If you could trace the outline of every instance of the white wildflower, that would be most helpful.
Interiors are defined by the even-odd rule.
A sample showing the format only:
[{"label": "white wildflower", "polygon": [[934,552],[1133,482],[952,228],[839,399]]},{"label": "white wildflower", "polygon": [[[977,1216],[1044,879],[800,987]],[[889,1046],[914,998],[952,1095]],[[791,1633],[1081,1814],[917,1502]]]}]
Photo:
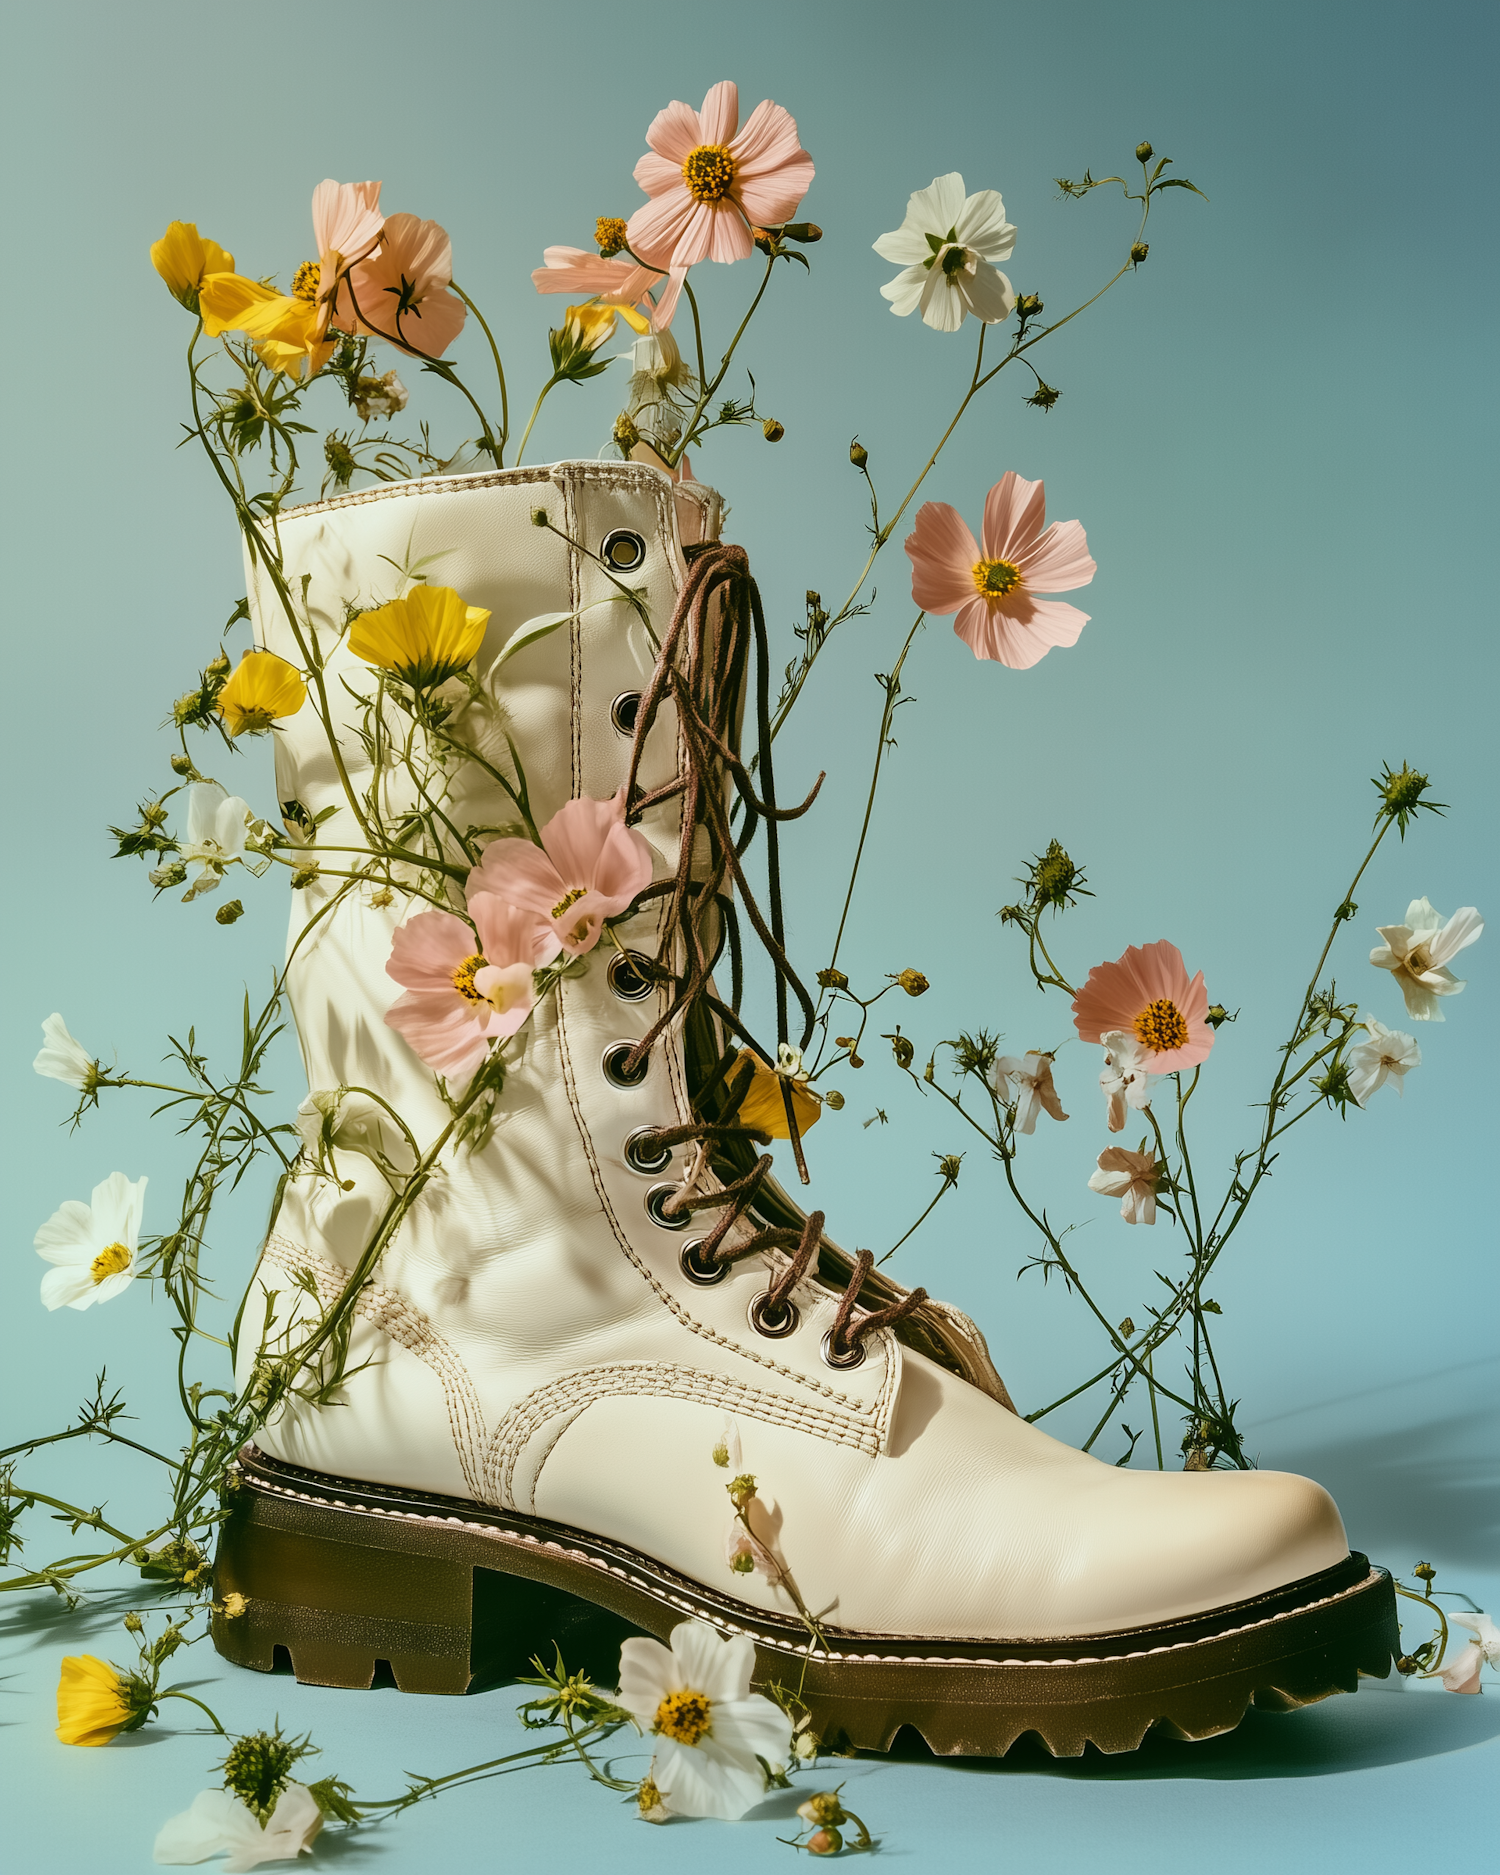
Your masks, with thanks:
[{"label": "white wildflower", "polygon": [[1021,1056],[998,1057],[991,1072],[997,1097],[1005,1104],[1015,1103],[1015,1131],[1024,1134],[1033,1134],[1038,1112],[1044,1110],[1057,1121],[1064,1121],[1069,1117],[1062,1109],[1052,1078],[1053,1055],[1032,1050]]},{"label": "white wildflower", "polygon": [[41,1300],[50,1311],[65,1306],[81,1310],[120,1294],[133,1280],[147,1178],[132,1182],[118,1171],[94,1188],[90,1204],[77,1200],[67,1200],[37,1232],[33,1242],[38,1254],[54,1266],[41,1280]]},{"label": "white wildflower", "polygon": [[38,1074],[58,1080],[86,1094],[94,1092],[101,1073],[100,1065],[70,1033],[60,1013],[54,1013],[43,1021],[44,1045],[34,1060],[33,1067]]},{"label": "white wildflower", "polygon": [[1366,1105],[1371,1094],[1391,1078],[1399,1096],[1402,1092],[1405,1073],[1422,1063],[1420,1049],[1412,1036],[1387,1028],[1375,1018],[1369,1017],[1362,1023],[1371,1038],[1352,1047],[1346,1059],[1349,1091],[1361,1108]]},{"label": "white wildflower", "polygon": [[1154,1225],[1156,1212],[1155,1197],[1158,1179],[1154,1148],[1147,1148],[1143,1140],[1141,1152],[1134,1152],[1124,1148],[1107,1148],[1098,1155],[1098,1169],[1088,1180],[1089,1188],[1108,1196],[1122,1198],[1121,1216],[1129,1224]]},{"label": "white wildflower", "polygon": [[217,887],[227,866],[242,858],[251,811],[245,800],[229,795],[216,783],[200,782],[189,786],[186,834],[180,849],[180,861],[199,870],[184,898],[184,903]]},{"label": "white wildflower", "polygon": [[316,1799],[304,1784],[289,1781],[264,1826],[234,1793],[223,1788],[202,1791],[187,1811],[169,1820],[157,1835],[152,1856],[159,1866],[198,1863],[218,1854],[225,1854],[224,1875],[238,1875],[268,1861],[292,1860],[308,1849],[324,1822]]},{"label": "white wildflower", "polygon": [[1374,966],[1392,971],[1402,991],[1408,1015],[1413,1019],[1444,1021],[1438,999],[1460,992],[1466,985],[1445,967],[1456,954],[1479,938],[1485,923],[1474,907],[1462,907],[1445,922],[1425,897],[1410,903],[1404,924],[1378,928],[1386,944],[1371,950],[1369,959]]},{"label": "white wildflower", "polygon": [[1104,1067],[1099,1076],[1100,1085],[1106,1099],[1108,1131],[1118,1132],[1124,1129],[1128,1107],[1142,1112],[1150,1105],[1149,1076],[1147,1069],[1148,1054],[1136,1037],[1125,1031],[1106,1032],[1100,1038],[1105,1048]]},{"label": "white wildflower", "polygon": [[935,179],[929,187],[912,193],[902,227],[879,237],[872,246],[885,259],[902,264],[904,270],[880,290],[899,317],[920,308],[924,322],[938,331],[957,331],[969,313],[988,324],[1006,319],[1016,303],[1011,283],[994,265],[1012,254],[1016,231],[1006,220],[1002,197],[993,189],[966,196],[963,177],[955,172]]}]

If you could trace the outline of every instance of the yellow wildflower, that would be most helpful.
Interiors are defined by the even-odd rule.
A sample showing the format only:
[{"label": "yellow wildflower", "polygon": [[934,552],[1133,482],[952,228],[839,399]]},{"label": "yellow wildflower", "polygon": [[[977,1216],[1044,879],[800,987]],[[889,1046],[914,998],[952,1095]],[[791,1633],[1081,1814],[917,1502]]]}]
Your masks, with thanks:
[{"label": "yellow wildflower", "polygon": [[260,734],[269,730],[275,720],[296,715],[306,700],[306,685],[293,666],[276,654],[266,651],[249,651],[221,690],[216,705],[229,735]]},{"label": "yellow wildflower", "polygon": [[433,688],[461,672],[478,653],[491,612],[469,605],[451,588],[418,585],[406,596],[359,616],[352,626],[348,640],[351,652],[419,689]]},{"label": "yellow wildflower", "polygon": [[151,262],[174,296],[189,312],[198,312],[201,286],[206,276],[233,272],[234,258],[216,243],[199,235],[195,223],[174,221],[150,250]]},{"label": "yellow wildflower", "polygon": [[761,1129],[775,1138],[790,1138],[782,1090],[784,1085],[791,1085],[793,1106],[800,1134],[805,1133],[821,1116],[821,1101],[807,1090],[801,1082],[781,1076],[748,1049],[743,1049],[729,1077],[731,1083],[747,1061],[754,1065],[754,1078],[736,1116],[737,1123]]},{"label": "yellow wildflower", "polygon": [[267,368],[297,378],[314,375],[334,352],[336,341],[327,339],[328,318],[315,299],[280,293],[271,287],[231,272],[216,272],[205,277],[199,295],[205,333],[211,337],[238,330],[251,339]]},{"label": "yellow wildflower", "polygon": [[63,1661],[57,1696],[58,1738],[67,1745],[100,1746],[109,1743],[120,1731],[136,1729],[144,1721],[149,1705],[149,1689],[134,1676],[127,1680],[116,1668],[92,1655],[66,1657]]}]

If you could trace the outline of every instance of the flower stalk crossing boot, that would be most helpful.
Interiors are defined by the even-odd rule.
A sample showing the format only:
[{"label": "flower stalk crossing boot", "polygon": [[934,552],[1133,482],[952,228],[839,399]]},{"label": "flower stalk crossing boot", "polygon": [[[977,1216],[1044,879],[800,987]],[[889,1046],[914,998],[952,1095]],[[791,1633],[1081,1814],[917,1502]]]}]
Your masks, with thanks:
[{"label": "flower stalk crossing boot", "polygon": [[[910,1724],[940,1753],[998,1754],[1028,1731],[1058,1754],[1132,1749],[1152,1726],[1196,1738],[1233,1727],[1249,1705],[1298,1706],[1387,1671],[1397,1636],[1390,1579],[1349,1550],[1337,1509],[1317,1484],[1285,1474],[1121,1471],[1076,1451],[1019,1418],[972,1322],[845,1255],[773,1179],[744,1051],[770,1063],[811,1012],[782,940],[777,827],[806,803],[777,804],[767,722],[765,631],[742,551],[718,545],[719,498],[640,464],[575,463],[371,488],[279,517],[286,589],[301,595],[338,735],[305,709],[277,734],[278,791],[292,822],[315,825],[327,869],[294,896],[289,986],[320,1131],[284,1188],[237,1331],[239,1383],[264,1390],[266,1423],[232,1475],[216,1581],[249,1605],[214,1628],[222,1654],[265,1670],[284,1648],[300,1680],[368,1686],[382,1660],[406,1690],[451,1692],[601,1621],[662,1637],[690,1614],[756,1642],[759,1679],[799,1684],[821,1735],[879,1749]],[[568,803],[615,803],[649,859],[651,883],[562,970],[494,1067],[440,1079],[391,1022],[393,943],[432,907],[416,864],[390,888],[340,879],[334,850],[359,847],[358,814],[416,827],[432,798],[398,772],[374,774],[382,737],[409,729],[348,643],[346,620],[399,597],[400,569],[421,569],[490,615],[471,679],[441,692],[442,821],[485,852],[529,836],[517,800],[543,835]],[[776,978],[777,1034],[759,1037],[739,1001],[746,944],[762,946]],[[264,566],[250,566],[252,616],[262,645],[305,662]],[[744,869],[751,834],[765,844],[767,888],[758,895]],[[305,1377],[289,1382],[277,1351],[311,1348]],[[466,860],[444,890],[461,906]]]}]

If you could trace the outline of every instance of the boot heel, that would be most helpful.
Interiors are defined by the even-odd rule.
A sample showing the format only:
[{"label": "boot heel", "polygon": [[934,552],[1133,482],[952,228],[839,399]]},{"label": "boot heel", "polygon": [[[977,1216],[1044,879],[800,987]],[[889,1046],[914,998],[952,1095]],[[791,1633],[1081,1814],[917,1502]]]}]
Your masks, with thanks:
[{"label": "boot heel", "polygon": [[473,1566],[453,1555],[453,1535],[439,1522],[351,1515],[329,1506],[240,1489],[220,1534],[215,1573],[217,1600],[236,1592],[247,1600],[244,1614],[214,1616],[213,1639],[218,1652],[234,1663],[265,1672],[275,1669],[277,1648],[285,1649],[298,1682],[349,1688],[369,1688],[380,1660],[387,1663],[401,1691],[462,1694],[472,1680]]},{"label": "boot heel", "polygon": [[490,1540],[490,1533],[457,1516],[388,1514],[379,1507],[384,1489],[326,1479],[341,1494],[337,1501],[284,1488],[271,1491],[241,1474],[219,1540],[215,1569],[216,1600],[238,1592],[247,1603],[239,1616],[214,1615],[213,1644],[224,1658],[253,1670],[273,1672],[282,1649],[300,1683],[370,1689],[383,1661],[402,1692],[459,1694],[523,1677],[561,1652],[570,1670],[587,1672],[600,1686],[616,1684],[621,1642],[643,1630],[621,1615],[524,1572],[537,1568],[533,1555]]}]

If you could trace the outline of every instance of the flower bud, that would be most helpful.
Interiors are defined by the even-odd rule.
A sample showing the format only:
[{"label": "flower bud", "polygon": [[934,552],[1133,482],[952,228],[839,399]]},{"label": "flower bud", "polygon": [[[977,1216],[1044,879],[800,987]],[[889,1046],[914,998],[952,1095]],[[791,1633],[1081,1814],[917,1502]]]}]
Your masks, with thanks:
[{"label": "flower bud", "polygon": [[836,1112],[842,1110],[846,1103],[843,1094],[836,1090],[829,1090],[823,1097],[825,1105]]},{"label": "flower bud", "polygon": [[905,1070],[910,1068],[914,1055],[914,1045],[910,1039],[902,1035],[899,1029],[892,1035],[885,1038],[891,1041],[894,1059],[899,1068]]},{"label": "flower bud", "polygon": [[1143,164],[1148,163],[1154,153],[1153,147],[1149,141],[1143,141],[1136,146],[1135,154],[1137,160]]},{"label": "flower bud", "polygon": [[530,519],[533,525],[539,528],[546,528],[549,524],[548,512],[542,508],[537,508],[532,510]]},{"label": "flower bud", "polygon": [[1420,1663],[1409,1655],[1401,1655],[1394,1663],[1397,1671],[1404,1676],[1409,1676],[1416,1673],[1420,1670]]},{"label": "flower bud", "polygon": [[756,1496],[756,1478],[750,1474],[739,1474],[725,1487],[732,1502],[737,1510],[742,1510]]},{"label": "flower bud", "polygon": [[787,224],[781,231],[784,238],[790,239],[802,244],[815,244],[823,238],[823,230],[818,224],[804,222]]},{"label": "flower bud", "polygon": [[763,433],[767,442],[776,443],[783,439],[785,434],[785,426],[777,420],[767,418],[763,424]]},{"label": "flower bud", "polygon": [[1118,1332],[1123,1339],[1129,1340],[1135,1334],[1135,1325],[1132,1317],[1126,1316],[1119,1325]]},{"label": "flower bud", "polygon": [[729,1462],[729,1451],[726,1439],[722,1438],[714,1447],[711,1454],[712,1462],[718,1467],[727,1469]]},{"label": "flower bud", "polygon": [[183,777],[190,777],[196,774],[195,766],[189,757],[184,754],[175,754],[170,759],[170,766],[175,773]]},{"label": "flower bud", "polygon": [[610,258],[622,251],[627,244],[627,222],[619,217],[601,216],[596,219],[595,240],[602,258]]},{"label": "flower bud", "polygon": [[149,882],[159,890],[169,889],[183,882],[186,878],[186,865],[179,860],[173,860],[158,868],[152,869],[148,874]]},{"label": "flower bud", "polygon": [[215,915],[216,922],[221,925],[231,925],[243,915],[244,909],[242,901],[237,898],[219,907]]},{"label": "flower bud", "polygon": [[1201,1448],[1194,1448],[1187,1456],[1184,1466],[1184,1472],[1205,1472],[1210,1469],[1207,1453]]},{"label": "flower bud", "polygon": [[143,1631],[143,1624],[141,1616],[137,1613],[132,1611],[123,1617],[123,1625],[128,1633],[138,1634]]},{"label": "flower bud", "polygon": [[347,488],[358,465],[357,460],[347,443],[333,433],[325,439],[325,462],[337,485]]},{"label": "flower bud", "polygon": [[755,1572],[755,1559],[753,1550],[747,1545],[737,1550],[731,1560],[730,1565],[732,1572],[746,1575]]},{"label": "flower bud", "polygon": [[847,1814],[843,1809],[837,1792],[822,1792],[813,1794],[798,1807],[797,1814],[806,1822],[818,1825],[836,1825],[848,1821]]},{"label": "flower bud", "polygon": [[1220,1004],[1213,1004],[1206,1010],[1204,1019],[1212,1028],[1216,1030],[1225,1023],[1234,1020],[1225,1007]]},{"label": "flower bud", "polygon": [[[818,971],[816,979],[820,987],[841,990],[847,989],[849,980],[846,974],[831,965],[826,969]],[[817,598],[810,592],[808,596],[810,604]]]},{"label": "flower bud", "polygon": [[1131,245],[1129,259],[1133,266],[1137,266],[1147,258],[1149,251],[1149,244],[1138,242]]},{"label": "flower bud", "polygon": [[809,1838],[805,1846],[808,1851],[815,1855],[832,1855],[838,1853],[843,1847],[842,1835],[836,1828],[829,1827],[816,1830]]},{"label": "flower bud", "polygon": [[869,459],[868,452],[859,442],[857,438],[851,441],[849,449],[849,458],[853,466],[860,470],[864,469]]},{"label": "flower bud", "polygon": [[1037,294],[1026,293],[1018,296],[1015,308],[1023,321],[1041,314],[1044,309],[1044,303]]},{"label": "flower bud", "polygon": [[613,427],[613,441],[627,459],[641,439],[639,429],[628,413],[622,412],[617,418]]},{"label": "flower bud", "polygon": [[1431,1583],[1435,1578],[1437,1571],[1433,1566],[1424,1561],[1420,1561],[1415,1564],[1412,1572],[1414,1576],[1426,1583]]},{"label": "flower bud", "polygon": [[1024,400],[1030,406],[1049,411],[1054,407],[1061,395],[1060,390],[1040,380],[1037,388],[1031,396]]},{"label": "flower bud", "polygon": [[313,861],[300,866],[293,871],[290,882],[291,890],[303,890],[319,877],[320,868],[317,862]]},{"label": "flower bud", "polygon": [[898,974],[895,979],[908,996],[918,997],[925,993],[931,985],[923,973],[908,967]]}]

